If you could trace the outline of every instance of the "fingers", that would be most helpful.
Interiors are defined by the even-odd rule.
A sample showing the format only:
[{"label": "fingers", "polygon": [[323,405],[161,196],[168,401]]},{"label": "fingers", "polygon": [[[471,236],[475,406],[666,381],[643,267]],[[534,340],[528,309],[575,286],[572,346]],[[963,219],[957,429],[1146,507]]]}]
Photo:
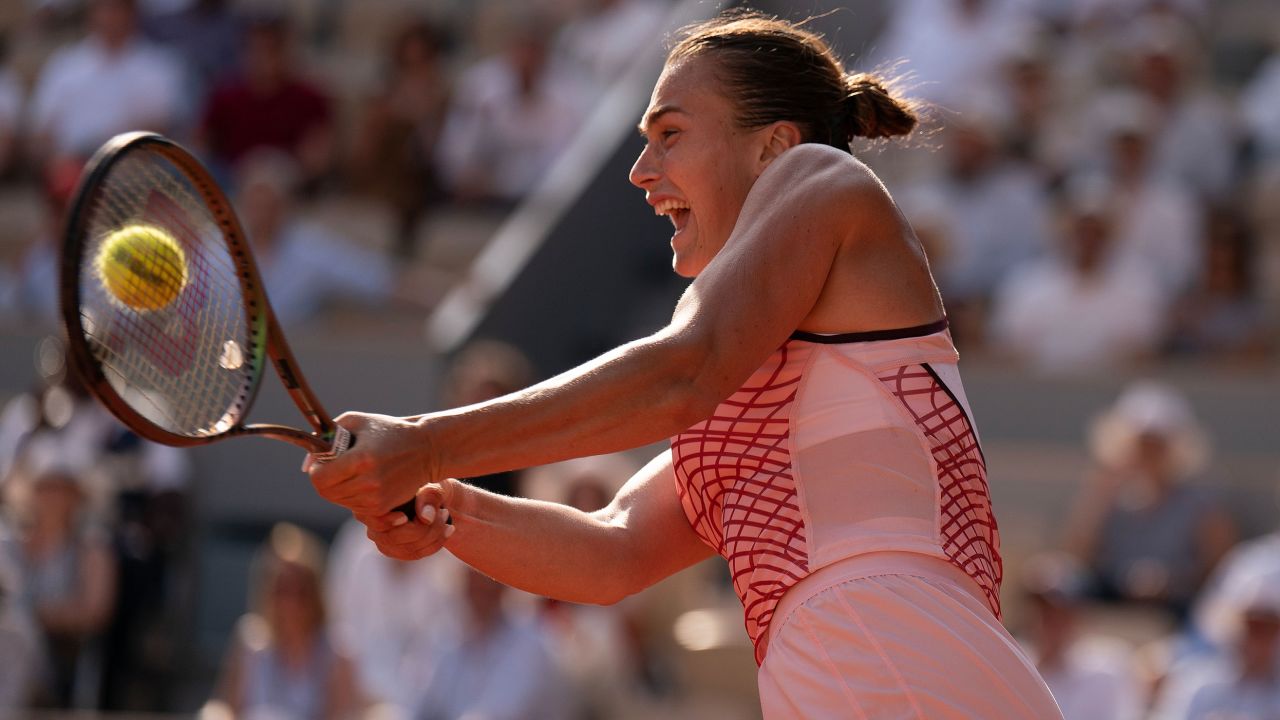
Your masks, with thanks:
[{"label": "fingers", "polygon": [[[434,520],[429,523],[422,520],[416,523],[405,523],[399,526],[387,527],[392,521],[388,515],[368,518],[374,522],[368,525],[367,535],[378,547],[383,554],[396,559],[405,560],[413,560],[433,554],[443,547],[446,540],[454,533],[454,528],[448,524],[448,510],[442,509],[434,513]],[[363,523],[366,518],[360,518]]]},{"label": "fingers", "polygon": [[[308,474],[313,485],[319,495],[329,501],[369,515],[375,514],[379,504],[377,483],[366,476],[373,465],[372,457],[354,446],[351,450],[324,462],[318,461],[314,454],[308,454],[303,462],[302,471]],[[357,437],[369,429],[370,415],[347,412],[333,421]]]}]

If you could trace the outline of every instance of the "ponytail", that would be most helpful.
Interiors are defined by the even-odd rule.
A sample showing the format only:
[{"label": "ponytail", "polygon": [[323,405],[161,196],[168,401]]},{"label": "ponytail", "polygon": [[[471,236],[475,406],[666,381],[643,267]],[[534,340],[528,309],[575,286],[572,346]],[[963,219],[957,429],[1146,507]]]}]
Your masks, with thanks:
[{"label": "ponytail", "polygon": [[846,119],[843,124],[837,124],[837,129],[844,131],[843,139],[847,141],[854,137],[877,139],[909,135],[918,123],[917,114],[911,104],[893,95],[879,77],[864,72],[845,76],[845,86],[847,90],[842,109]]}]

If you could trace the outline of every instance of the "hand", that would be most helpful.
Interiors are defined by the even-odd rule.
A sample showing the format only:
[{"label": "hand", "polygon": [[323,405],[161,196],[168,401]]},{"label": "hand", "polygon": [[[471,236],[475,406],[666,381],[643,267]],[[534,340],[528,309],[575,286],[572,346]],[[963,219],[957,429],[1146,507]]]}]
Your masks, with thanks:
[{"label": "hand", "polygon": [[416,560],[437,553],[455,532],[455,526],[449,524],[449,511],[442,506],[445,497],[444,486],[432,484],[421,487],[415,498],[417,522],[407,523],[403,514],[396,512],[375,516],[356,516],[367,528],[367,535],[384,555],[402,561]]},{"label": "hand", "polygon": [[356,437],[356,443],[351,449],[329,462],[317,463],[309,458],[303,465],[318,493],[325,499],[348,508],[356,515],[372,518],[384,515],[414,496],[417,489],[434,480],[435,456],[421,421],[360,413],[345,413],[334,421],[349,431]]}]

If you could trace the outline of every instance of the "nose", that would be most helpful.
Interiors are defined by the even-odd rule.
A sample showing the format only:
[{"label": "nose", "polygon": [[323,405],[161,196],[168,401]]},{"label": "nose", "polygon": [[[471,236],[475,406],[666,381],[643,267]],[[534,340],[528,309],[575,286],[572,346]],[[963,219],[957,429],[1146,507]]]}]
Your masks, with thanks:
[{"label": "nose", "polygon": [[653,144],[645,146],[630,170],[629,179],[632,184],[639,188],[644,189],[658,179],[659,175],[657,162],[654,157]]}]

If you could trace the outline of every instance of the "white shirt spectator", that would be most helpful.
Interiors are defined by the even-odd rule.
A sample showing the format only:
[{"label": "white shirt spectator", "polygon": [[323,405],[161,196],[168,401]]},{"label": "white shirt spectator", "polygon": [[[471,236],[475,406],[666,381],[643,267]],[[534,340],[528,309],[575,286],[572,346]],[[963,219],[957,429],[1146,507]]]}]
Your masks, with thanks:
[{"label": "white shirt spectator", "polygon": [[459,610],[455,593],[457,560],[443,552],[408,564],[381,555],[366,535],[364,526],[352,519],[342,526],[332,546],[326,580],[331,635],[355,665],[361,687],[377,701],[390,704],[408,718],[424,678],[430,677],[446,640],[456,630]]},{"label": "white shirt spectator", "polygon": [[1042,676],[1062,711],[1064,720],[1136,720],[1140,717],[1142,704],[1137,681],[1133,674],[1131,653],[1112,642],[1089,638],[1077,641],[1066,654],[1065,667],[1052,669],[1040,668]]},{"label": "white shirt spectator", "polygon": [[1203,221],[1199,206],[1191,195],[1176,185],[1152,177],[1138,187],[1117,192],[1119,215],[1116,219],[1114,263],[1131,267],[1137,271],[1153,273],[1159,282],[1165,301],[1171,301],[1188,288],[1202,261],[1203,247],[1200,239]]},{"label": "white shirt spectator", "polygon": [[523,720],[531,717],[540,720],[566,720],[570,717],[565,683],[548,649],[545,634],[535,621],[519,619],[506,615],[490,631],[478,638],[462,635],[443,652],[417,706],[415,717],[425,720],[452,720],[466,718],[489,720]]},{"label": "white shirt spectator", "polygon": [[322,310],[328,301],[335,298],[349,299],[371,304],[379,304],[389,300],[395,288],[395,278],[389,257],[349,242],[319,224],[303,220],[290,220],[281,230],[270,250],[260,251],[258,257],[262,278],[274,312],[281,323],[286,325],[310,319]]},{"label": "white shirt spectator", "polygon": [[548,170],[572,137],[582,117],[579,93],[575,85],[548,69],[532,93],[522,96],[516,73],[504,56],[482,61],[463,73],[459,80],[455,97],[448,112],[438,147],[441,169],[448,185],[456,191],[472,192],[478,184],[482,193],[513,202],[528,193]]},{"label": "white shirt spectator", "polygon": [[1004,162],[966,182],[944,179],[931,186],[918,188],[907,193],[907,206],[913,197],[928,196],[934,205],[930,209],[941,235],[938,241],[943,247],[933,248],[937,255],[931,259],[945,295],[956,300],[971,300],[989,296],[1009,272],[1043,256],[1048,244],[1048,204],[1038,179],[1031,169],[1019,163]]},{"label": "white shirt spectator", "polygon": [[1155,348],[1162,334],[1164,305],[1158,283],[1139,268],[1117,267],[1085,279],[1057,259],[1044,261],[1011,276],[996,294],[991,323],[992,339],[999,345],[1026,361],[1037,371],[1048,373],[1073,373],[1104,369],[1123,362],[1133,356]]},{"label": "white shirt spectator", "polygon": [[1189,659],[1175,666],[1163,684],[1150,717],[1154,720],[1246,720],[1280,717],[1280,683],[1247,682],[1241,679],[1235,664],[1225,656],[1214,655]]},{"label": "white shirt spectator", "polygon": [[[891,4],[892,14],[881,36],[873,65],[903,63],[896,71],[912,73],[913,94],[927,101],[944,105],[961,100],[975,92],[975,85],[998,77],[1001,65],[1019,33],[1024,31],[1029,8],[1015,0],[975,0],[971,2],[928,0],[902,0]],[[963,5],[976,6],[971,15],[964,12]]]},{"label": "white shirt spectator", "polygon": [[593,0],[591,12],[570,22],[561,32],[558,38],[558,51],[561,61],[572,67],[585,71],[597,88],[604,88],[622,73],[653,40],[660,30],[670,6],[665,0]]},{"label": "white shirt spectator", "polygon": [[183,74],[178,62],[170,53],[140,41],[133,42],[113,54],[97,39],[90,37],[53,55],[41,73],[33,92],[30,111],[32,127],[48,134],[53,153],[64,155],[87,155],[112,136],[122,132],[145,129],[162,131],[174,125],[177,119]]}]

